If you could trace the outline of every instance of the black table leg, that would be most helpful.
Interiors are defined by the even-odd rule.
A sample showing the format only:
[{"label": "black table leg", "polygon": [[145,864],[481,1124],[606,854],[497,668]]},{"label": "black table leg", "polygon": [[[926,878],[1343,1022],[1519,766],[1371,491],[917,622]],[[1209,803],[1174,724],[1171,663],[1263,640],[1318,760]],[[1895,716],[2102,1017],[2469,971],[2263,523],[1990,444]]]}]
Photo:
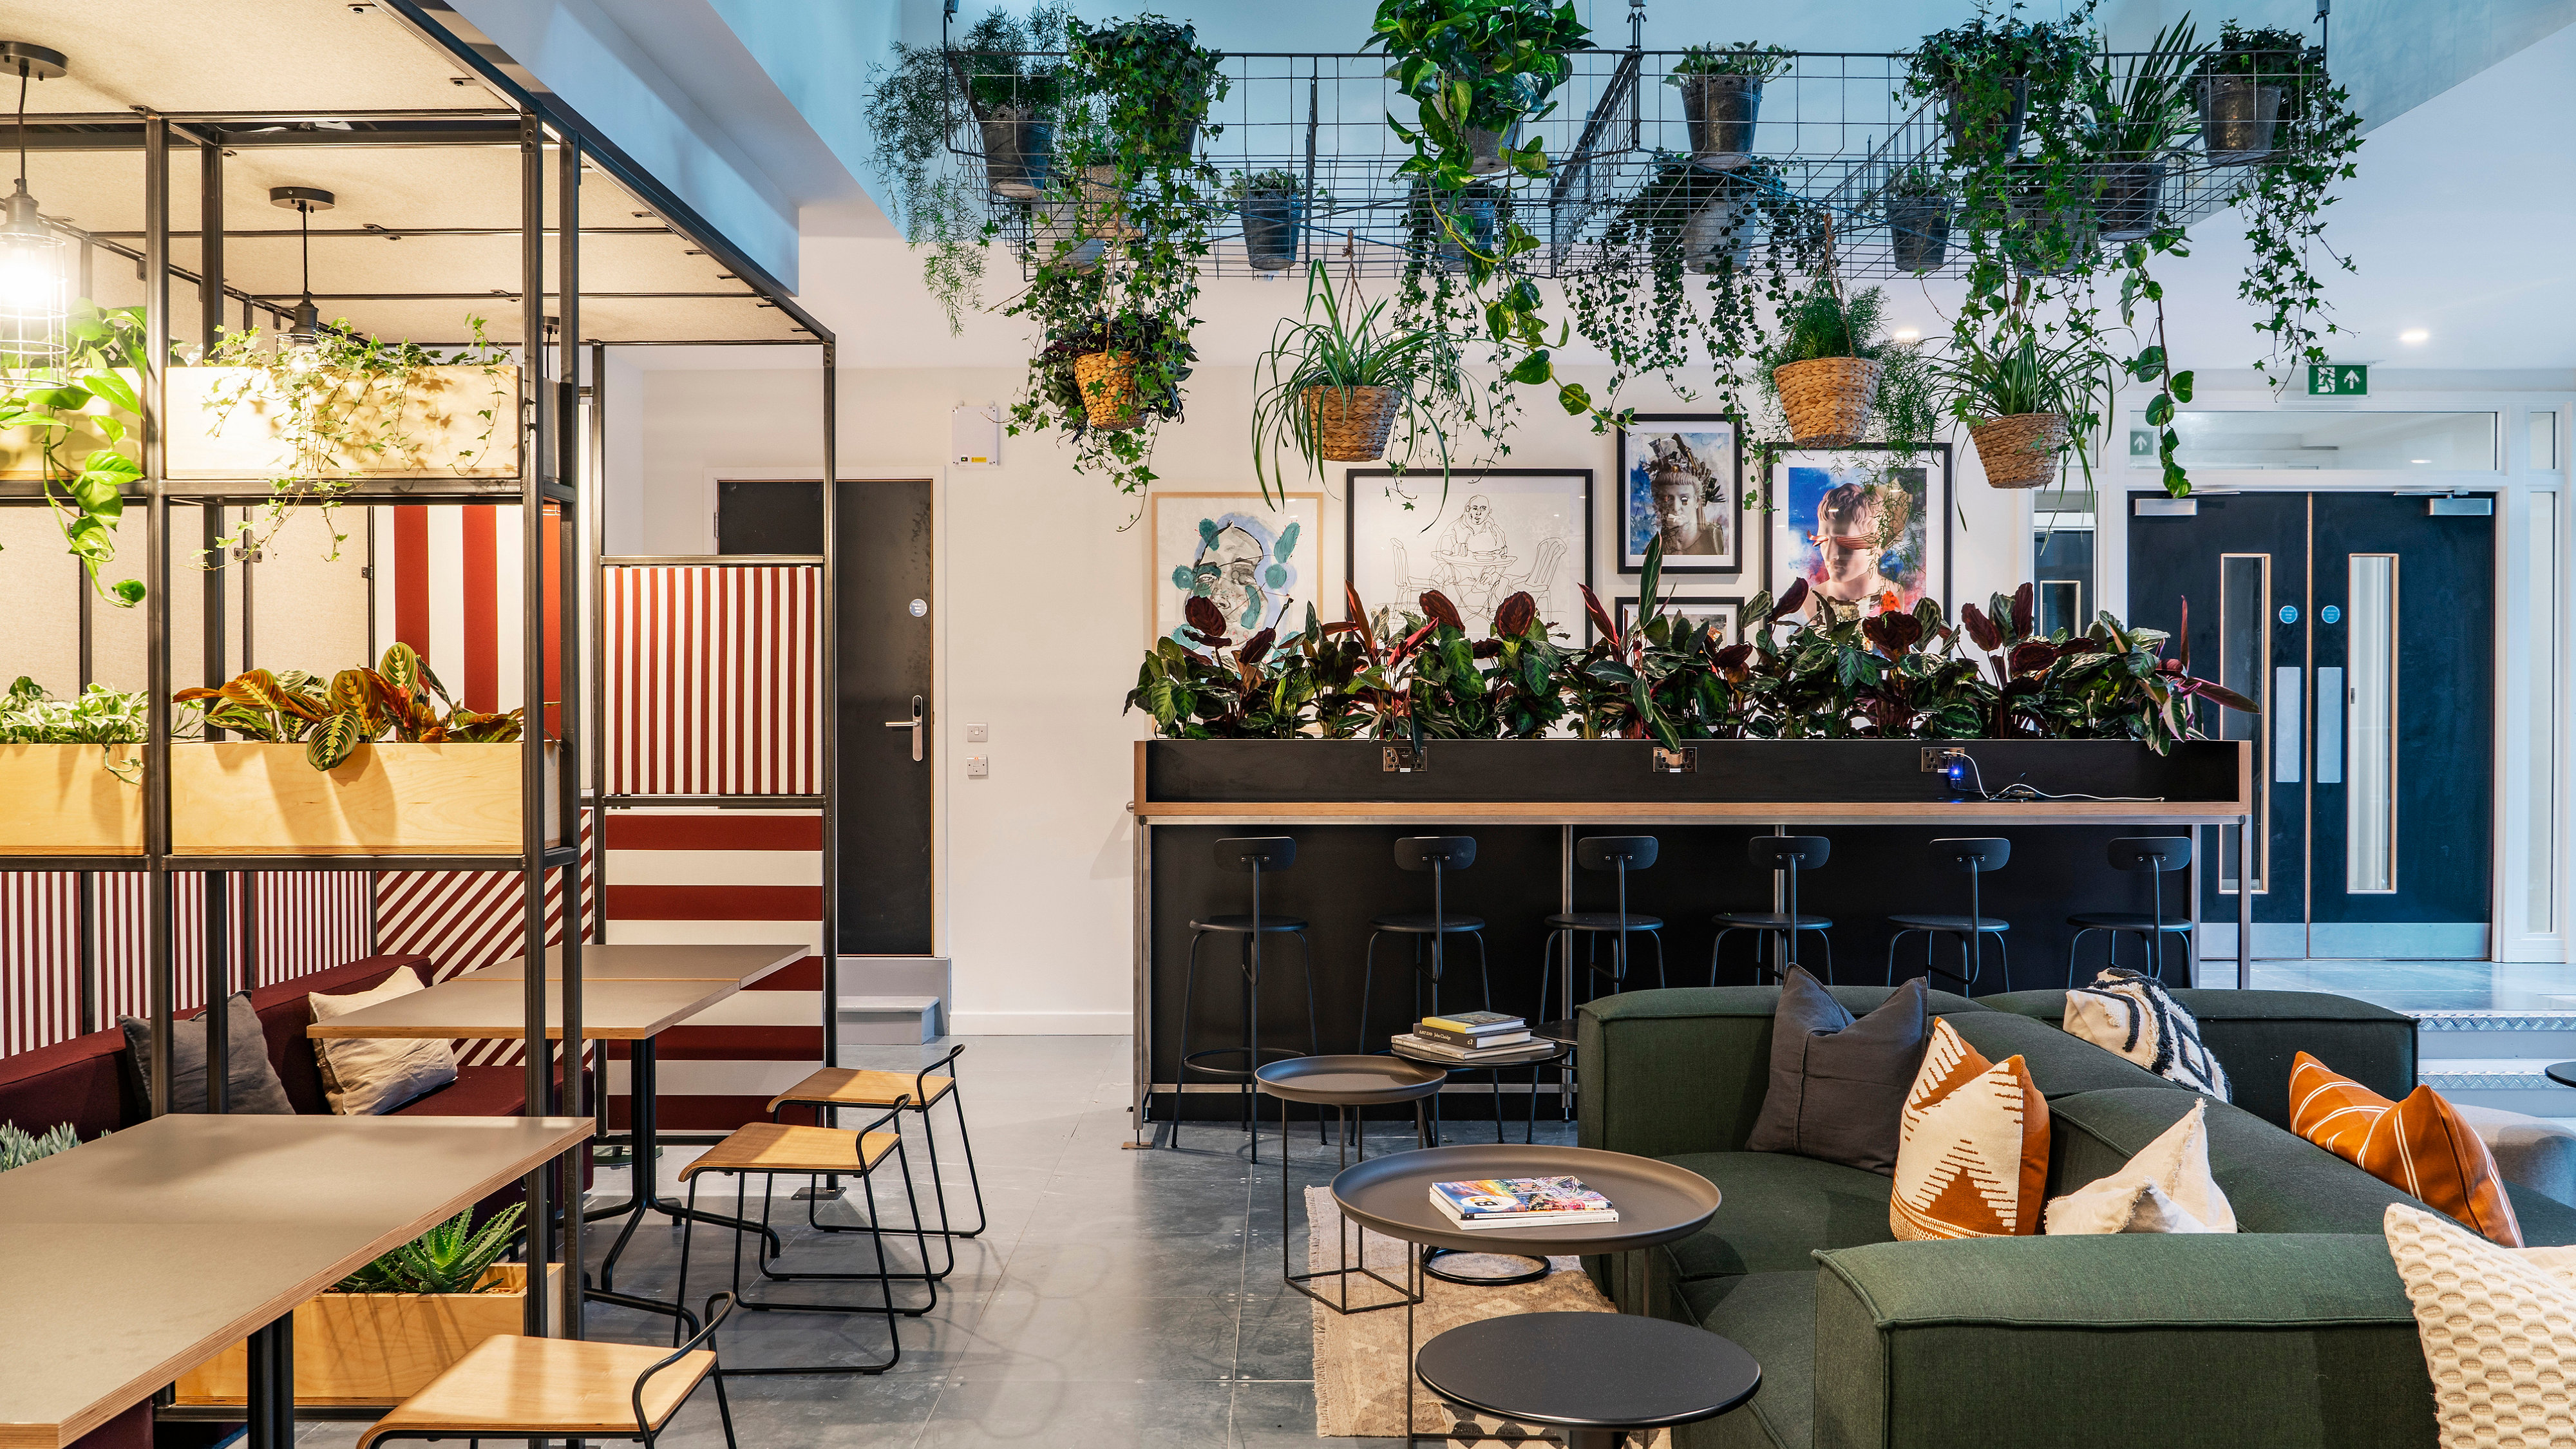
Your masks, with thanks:
[{"label": "black table leg", "polygon": [[295,1435],[293,1348],[293,1323],[291,1313],[249,1334],[247,1342],[247,1449],[292,1449]]},{"label": "black table leg", "polygon": [[624,1215],[628,1219],[601,1263],[600,1288],[612,1289],[615,1264],[649,1208],[677,1221],[685,1217],[739,1231],[760,1231],[773,1254],[783,1251],[783,1244],[772,1228],[721,1214],[698,1210],[658,1195],[658,1080],[656,1040],[647,1036],[631,1043],[630,1082],[631,1165],[632,1195],[629,1202],[593,1212],[592,1219]]}]

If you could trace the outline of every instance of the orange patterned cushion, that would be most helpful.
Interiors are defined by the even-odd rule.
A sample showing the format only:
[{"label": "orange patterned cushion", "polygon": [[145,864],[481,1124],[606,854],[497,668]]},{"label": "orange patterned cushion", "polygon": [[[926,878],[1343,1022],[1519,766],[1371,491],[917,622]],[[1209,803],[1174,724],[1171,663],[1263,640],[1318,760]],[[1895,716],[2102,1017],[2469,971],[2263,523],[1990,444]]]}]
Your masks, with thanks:
[{"label": "orange patterned cushion", "polygon": [[2035,1234],[2039,1230],[2049,1155],[2049,1122],[2046,1104],[2018,1054],[1994,1065],[1968,1045],[1945,1020],[1939,1020],[1927,1043],[1923,1063],[1904,1103],[1890,1215],[1893,1236],[1908,1240]]},{"label": "orange patterned cushion", "polygon": [[2504,1246],[2521,1248],[2523,1240],[2500,1174],[2487,1146],[2444,1098],[2425,1085],[2394,1103],[2328,1068],[2303,1051],[2296,1054],[2290,1084],[2292,1130]]}]

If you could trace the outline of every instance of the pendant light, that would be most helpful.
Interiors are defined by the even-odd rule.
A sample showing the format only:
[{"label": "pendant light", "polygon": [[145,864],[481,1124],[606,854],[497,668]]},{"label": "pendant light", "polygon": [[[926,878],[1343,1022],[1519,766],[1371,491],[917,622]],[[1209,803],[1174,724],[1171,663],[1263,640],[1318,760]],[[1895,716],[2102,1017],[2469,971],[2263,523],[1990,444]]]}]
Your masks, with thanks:
[{"label": "pendant light", "polygon": [[311,187],[283,186],[270,189],[271,204],[299,212],[301,233],[301,298],[292,313],[290,324],[281,338],[282,348],[309,356],[318,352],[322,339],[322,326],[310,287],[310,219],[313,212],[331,209],[337,200],[332,192]]},{"label": "pendant light", "polygon": [[16,125],[19,161],[15,186],[0,217],[0,365],[15,367],[47,366],[64,356],[63,329],[67,316],[63,261],[66,243],[41,217],[39,205],[27,188],[26,101],[30,81],[59,77],[67,72],[67,59],[59,52],[19,41],[0,41],[0,75],[14,71],[19,79]]}]

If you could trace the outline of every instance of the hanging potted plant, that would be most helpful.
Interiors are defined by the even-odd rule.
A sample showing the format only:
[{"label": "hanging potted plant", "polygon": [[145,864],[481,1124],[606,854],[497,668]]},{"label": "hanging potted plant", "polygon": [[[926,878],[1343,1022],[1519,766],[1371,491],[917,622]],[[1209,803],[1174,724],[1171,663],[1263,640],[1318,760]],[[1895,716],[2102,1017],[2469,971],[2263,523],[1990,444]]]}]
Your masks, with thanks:
[{"label": "hanging potted plant", "polygon": [[1915,100],[1941,99],[1953,164],[1977,168],[2011,158],[2020,148],[2024,129],[2034,110],[2056,104],[2055,92],[2093,50],[2088,28],[2094,0],[2086,0],[2058,21],[2032,23],[2019,18],[2020,0],[2012,0],[1998,11],[1992,0],[1981,0],[1978,14],[1966,24],[1924,36],[1910,60],[1904,90]]},{"label": "hanging potted plant", "polygon": [[1553,7],[1544,0],[1381,0],[1370,45],[1384,50],[1397,61],[1387,74],[1418,104],[1417,127],[1444,153],[1453,152],[1464,175],[1491,175],[1520,165],[1522,126],[1554,109],[1548,97],[1572,72],[1566,53],[1591,47],[1570,3]]},{"label": "hanging potted plant", "polygon": [[2007,163],[2003,171],[2004,219],[2000,232],[2001,252],[2017,273],[2041,276],[2065,276],[2087,268],[2099,250],[2102,217],[2093,183],[2077,166],[2052,160],[2023,160]]},{"label": "hanging potted plant", "polygon": [[1795,63],[1793,53],[1780,46],[1742,42],[1727,46],[1693,45],[1664,80],[1681,90],[1693,162],[1719,169],[1738,164],[1751,152],[1764,87],[1767,80],[1785,72]]},{"label": "hanging potted plant", "polygon": [[1256,271],[1275,272],[1295,266],[1300,248],[1305,208],[1304,187],[1299,177],[1285,169],[1273,169],[1238,177],[1232,188],[1241,219],[1248,264]]},{"label": "hanging potted plant", "polygon": [[[1061,100],[1061,67],[1033,53],[1040,38],[1049,42],[1064,31],[1065,11],[1042,5],[1033,8],[1025,27],[1005,10],[988,14],[968,31],[953,61],[979,129],[988,187],[1001,196],[1019,201],[1036,200],[1045,189],[1052,161],[1054,118]],[[942,55],[937,57],[944,65],[952,58]]]},{"label": "hanging potted plant", "polygon": [[2168,159],[2192,131],[2191,82],[2208,51],[2186,19],[2159,31],[2147,52],[2125,58],[2117,74],[2105,58],[2088,78],[2085,97],[2090,114],[2088,144],[2098,159],[2097,186],[2100,235],[2107,241],[2125,241],[2145,237],[2157,228]]},{"label": "hanging potted plant", "polygon": [[1398,423],[1405,429],[1393,460],[1401,471],[1426,452],[1437,457],[1445,485],[1456,435],[1483,422],[1478,387],[1465,375],[1453,339],[1435,325],[1395,321],[1385,298],[1363,305],[1354,280],[1345,295],[1335,293],[1322,262],[1311,263],[1303,319],[1280,321],[1269,347],[1255,365],[1252,443],[1254,470],[1266,497],[1284,496],[1288,478],[1282,455],[1292,450],[1316,474],[1326,462],[1385,461]]},{"label": "hanging potted plant", "polygon": [[2314,253],[2322,252],[2327,263],[2349,273],[2356,265],[2324,240],[2324,219],[2333,183],[2356,175],[2353,159],[2361,143],[2361,117],[2351,108],[2349,92],[2329,79],[2322,47],[2300,47],[2295,32],[2241,31],[2230,27],[2222,36],[2217,77],[2278,85],[2277,131],[2268,138],[2242,137],[2247,153],[2222,153],[2231,136],[2204,131],[2215,160],[2254,160],[2253,146],[2267,147],[2234,197],[2243,215],[2250,250],[2238,294],[2265,315],[2254,326],[2269,342],[2268,356],[2255,361],[2256,370],[2276,389],[2288,384],[2299,365],[2327,362],[2321,336],[2343,330],[2320,317],[2326,307]]},{"label": "hanging potted plant", "polygon": [[2201,131],[2208,160],[2217,165],[2247,165],[2271,155],[2286,92],[2302,75],[2302,59],[2310,47],[2300,32],[2266,27],[2243,27],[2231,19],[2223,24],[2220,41],[2202,64],[2197,85]]},{"label": "hanging potted plant", "polygon": [[0,477],[36,481],[70,553],[81,559],[84,574],[99,596],[120,607],[131,607],[145,598],[145,585],[131,578],[107,586],[98,571],[116,557],[116,533],[124,504],[124,490],[141,479],[139,427],[144,325],[141,308],[103,309],[84,298],[73,305],[64,329],[65,351],[57,365],[0,374]]},{"label": "hanging potted plant", "polygon": [[[2072,450],[2090,477],[2090,460],[2083,441],[2100,423],[2099,406],[2108,389],[2104,358],[2081,337],[2053,340],[2020,309],[2005,312],[1991,342],[1966,331],[1954,333],[1949,354],[1933,366],[1950,414],[1967,425],[1989,485],[2001,489],[2035,489],[2056,480],[2065,454]],[[2026,300],[2029,284],[2023,283],[2019,295]]]},{"label": "hanging potted plant", "polygon": [[1229,94],[1230,82],[1221,72],[1223,55],[1197,45],[1194,26],[1151,15],[1089,27],[1077,20],[1068,21],[1069,60],[1082,74],[1085,87],[1104,106],[1103,121],[1122,146],[1122,159],[1144,167],[1189,165],[1197,136],[1211,104]]},{"label": "hanging potted plant", "polygon": [[1891,237],[1891,258],[1897,269],[1917,275],[1939,269],[1946,260],[1953,205],[1940,176],[1927,165],[1916,163],[1895,174],[1882,196]]},{"label": "hanging potted plant", "polygon": [[1884,292],[1875,286],[1847,296],[1830,270],[1785,308],[1780,338],[1763,352],[1770,392],[1777,400],[1794,443],[1802,447],[1839,447],[1870,440],[1885,440],[1908,452],[1928,441],[1935,427],[1923,362],[1915,346],[1890,341],[1884,330]]}]

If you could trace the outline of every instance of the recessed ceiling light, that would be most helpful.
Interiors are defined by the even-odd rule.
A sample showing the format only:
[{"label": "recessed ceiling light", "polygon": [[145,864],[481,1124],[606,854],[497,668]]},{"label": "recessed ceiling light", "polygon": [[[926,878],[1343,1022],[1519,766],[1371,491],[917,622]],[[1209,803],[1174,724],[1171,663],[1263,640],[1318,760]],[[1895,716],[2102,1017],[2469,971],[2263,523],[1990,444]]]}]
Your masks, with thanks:
[{"label": "recessed ceiling light", "polygon": [[1922,334],[1919,328],[1906,327],[1897,329],[1892,334],[1894,339],[1898,341],[1912,341],[1919,340]]},{"label": "recessed ceiling light", "polygon": [[2399,334],[2399,340],[2404,343],[2412,345],[2423,344],[2429,340],[2429,330],[2418,328],[2404,331]]},{"label": "recessed ceiling light", "polygon": [[2428,464],[2431,460],[2423,458],[2416,458],[2409,461],[2414,464]]}]

